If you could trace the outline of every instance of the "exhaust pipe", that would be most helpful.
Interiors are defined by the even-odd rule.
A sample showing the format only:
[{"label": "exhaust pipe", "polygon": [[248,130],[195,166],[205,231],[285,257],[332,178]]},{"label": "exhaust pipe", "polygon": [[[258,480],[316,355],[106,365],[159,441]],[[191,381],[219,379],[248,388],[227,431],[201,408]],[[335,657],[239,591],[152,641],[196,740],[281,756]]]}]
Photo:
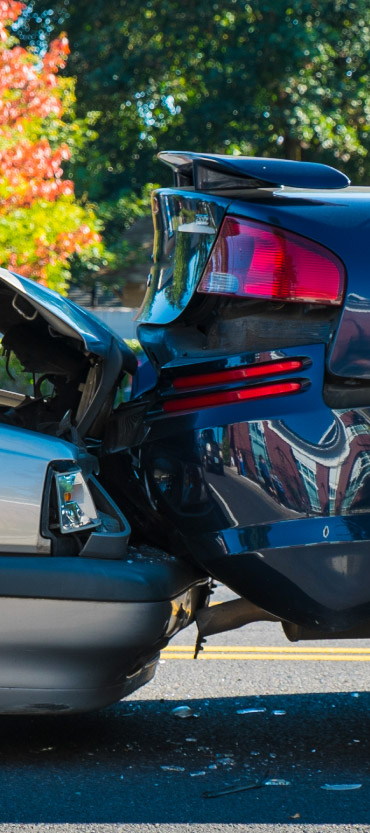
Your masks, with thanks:
[{"label": "exhaust pipe", "polygon": [[280,621],[279,618],[271,614],[244,598],[238,598],[230,601],[217,604],[211,607],[201,609],[196,613],[195,617],[199,633],[201,639],[214,634],[236,629],[247,624],[258,621]]}]

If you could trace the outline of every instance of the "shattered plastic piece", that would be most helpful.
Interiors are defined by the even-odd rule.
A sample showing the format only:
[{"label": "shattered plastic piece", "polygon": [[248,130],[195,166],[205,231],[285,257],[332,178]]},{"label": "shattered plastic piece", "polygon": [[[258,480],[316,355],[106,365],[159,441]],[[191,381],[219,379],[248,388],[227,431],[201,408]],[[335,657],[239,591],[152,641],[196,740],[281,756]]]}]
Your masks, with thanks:
[{"label": "shattered plastic piece", "polygon": [[354,692],[350,694],[352,695],[351,696],[355,698],[358,698],[360,696],[358,692]]},{"label": "shattered plastic piece", "polygon": [[163,764],[160,768],[164,771],[184,772],[185,770],[185,768],[180,766],[164,765]]},{"label": "shattered plastic piece", "polygon": [[248,714],[257,713],[261,713],[266,712],[266,708],[247,708],[245,709],[238,709],[236,713],[241,715]]},{"label": "shattered plastic piece", "polygon": [[329,784],[321,785],[321,789],[323,789],[333,791],[340,791],[353,790],[358,789],[362,787],[362,783],[352,783],[350,784]]},{"label": "shattered plastic piece", "polygon": [[172,714],[179,718],[187,718],[195,716],[193,710],[188,706],[179,706],[172,709]]},{"label": "shattered plastic piece", "polygon": [[270,713],[273,715],[286,715],[286,711],[284,710],[274,710]]},{"label": "shattered plastic piece", "polygon": [[287,786],[291,785],[291,782],[287,780],[278,778],[272,778],[270,779],[265,779],[263,783],[264,786]]},{"label": "shattered plastic piece", "polygon": [[216,770],[218,768],[216,764],[210,764],[208,767],[209,770]]},{"label": "shattered plastic piece", "polygon": [[296,819],[300,818],[300,813],[296,813],[290,816],[288,817],[291,819]]},{"label": "shattered plastic piece", "polygon": [[196,771],[198,772],[194,772],[190,773],[190,777],[194,777],[207,775],[205,771]]}]

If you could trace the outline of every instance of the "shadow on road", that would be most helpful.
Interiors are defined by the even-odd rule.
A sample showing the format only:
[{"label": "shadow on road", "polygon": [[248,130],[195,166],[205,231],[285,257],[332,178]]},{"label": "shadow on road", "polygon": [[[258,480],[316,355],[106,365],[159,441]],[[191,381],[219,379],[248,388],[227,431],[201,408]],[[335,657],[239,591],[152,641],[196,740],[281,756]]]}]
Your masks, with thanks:
[{"label": "shadow on road", "polygon": [[[181,720],[171,712],[180,701],[125,701],[100,713],[65,717],[0,717],[1,782],[0,823],[232,823],[289,823],[290,818],[300,818],[300,823],[363,824],[369,822],[370,755],[370,694],[327,693],[184,701],[199,716]],[[288,780],[290,785],[274,786],[207,799],[202,795],[206,790],[218,791],[228,785],[238,786],[263,778],[268,770],[268,778]],[[320,789],[326,784],[361,783],[362,787],[354,791],[332,792]],[[237,714],[242,709],[266,709],[251,713]]]}]

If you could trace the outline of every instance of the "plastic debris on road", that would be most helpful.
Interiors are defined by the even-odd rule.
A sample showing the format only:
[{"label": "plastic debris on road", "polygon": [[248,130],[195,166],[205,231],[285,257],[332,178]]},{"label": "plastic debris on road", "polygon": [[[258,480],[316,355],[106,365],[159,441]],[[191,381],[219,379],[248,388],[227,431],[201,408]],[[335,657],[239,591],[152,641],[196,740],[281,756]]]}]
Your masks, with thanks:
[{"label": "plastic debris on road", "polygon": [[184,772],[186,767],[167,765],[161,765],[161,770],[166,771],[180,772]]},{"label": "plastic debris on road", "polygon": [[198,717],[198,715],[194,712],[192,708],[188,706],[178,706],[173,709],[172,708],[172,713],[175,717],[182,718]]},{"label": "plastic debris on road", "polygon": [[206,776],[206,772],[204,771],[196,771],[198,772],[194,772],[190,773],[190,777]]},{"label": "plastic debris on road", "polygon": [[292,783],[288,780],[276,778],[272,778],[270,779],[266,779],[264,782],[264,786],[288,786]]},{"label": "plastic debris on road", "polygon": [[249,714],[253,714],[266,712],[266,708],[248,708],[244,709],[239,709],[235,712],[240,715]]},{"label": "plastic debris on road", "polygon": [[340,791],[353,790],[358,789],[362,787],[362,783],[349,783],[347,784],[329,784],[321,785],[321,789],[324,789],[330,791]]},{"label": "plastic debris on road", "polygon": [[284,710],[274,710],[270,713],[273,715],[286,715],[286,711]]},{"label": "plastic debris on road", "polygon": [[249,782],[242,784],[237,785],[223,788],[223,789],[215,791],[207,791],[203,793],[203,797],[208,798],[214,798],[233,793],[256,789],[258,789],[264,786],[265,781]]}]

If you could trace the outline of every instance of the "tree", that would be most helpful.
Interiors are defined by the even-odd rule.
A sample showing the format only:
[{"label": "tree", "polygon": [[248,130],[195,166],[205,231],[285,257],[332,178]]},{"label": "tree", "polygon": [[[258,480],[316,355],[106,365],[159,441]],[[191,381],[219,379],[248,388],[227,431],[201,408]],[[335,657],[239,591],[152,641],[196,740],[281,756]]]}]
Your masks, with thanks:
[{"label": "tree", "polygon": [[[86,194],[104,207],[107,238],[114,250],[130,220],[129,214],[146,181],[170,183],[170,173],[156,163],[156,152],[164,148],[275,156],[335,163],[359,184],[370,178],[370,8],[368,0],[334,0],[330,4],[320,0],[212,0],[166,0],[117,0],[110,4],[103,0],[30,0],[18,32],[25,42],[39,49],[64,25],[72,48],[67,70],[77,77],[77,117],[85,120],[95,140],[81,147],[72,166],[77,195]],[[129,213],[123,222],[118,205],[125,198]]]},{"label": "tree", "polygon": [[42,59],[31,51],[20,46],[7,29],[18,20],[24,6],[15,0],[0,0],[0,264],[18,271],[60,291],[65,291],[70,273],[70,259],[74,255],[89,266],[102,259],[103,249],[97,228],[98,224],[92,209],[81,206],[75,201],[73,181],[63,178],[63,163],[71,157],[70,144],[77,140],[75,129],[63,121],[63,111],[72,105],[73,97],[73,83],[70,79],[57,77],[58,70],[63,69],[69,49],[67,39],[63,36],[53,41]]},{"label": "tree", "polygon": [[157,168],[153,167],[153,153],[163,145],[201,149],[310,158],[334,156],[354,172],[368,170],[363,161],[368,155],[370,122],[369,91],[370,73],[370,8],[367,0],[336,0],[329,4],[321,0],[256,0],[252,3],[245,0],[190,0],[185,4],[180,0],[117,0],[113,5],[101,0],[33,0],[28,5],[21,36],[36,44],[62,23],[67,27],[71,45],[70,70],[76,75],[78,115],[88,116],[98,135],[96,142],[85,150],[86,170],[77,170],[78,187],[87,187],[88,193],[101,198],[133,185],[140,186],[146,175],[149,179],[158,178]]}]

